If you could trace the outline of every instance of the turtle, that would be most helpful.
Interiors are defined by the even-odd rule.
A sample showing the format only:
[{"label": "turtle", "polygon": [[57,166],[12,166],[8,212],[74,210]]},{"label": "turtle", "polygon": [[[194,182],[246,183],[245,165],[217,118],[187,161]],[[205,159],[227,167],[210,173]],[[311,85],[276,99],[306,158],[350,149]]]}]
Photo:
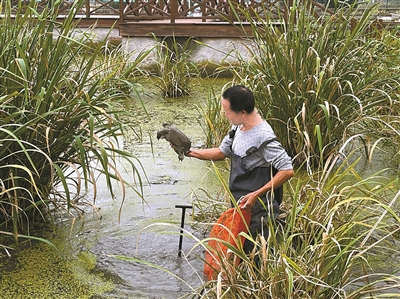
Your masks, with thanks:
[{"label": "turtle", "polygon": [[184,158],[184,154],[190,151],[191,145],[191,140],[181,131],[175,126],[169,123],[165,122],[163,124],[163,128],[157,131],[157,139],[163,139],[167,140],[178,155],[178,158],[181,162]]}]

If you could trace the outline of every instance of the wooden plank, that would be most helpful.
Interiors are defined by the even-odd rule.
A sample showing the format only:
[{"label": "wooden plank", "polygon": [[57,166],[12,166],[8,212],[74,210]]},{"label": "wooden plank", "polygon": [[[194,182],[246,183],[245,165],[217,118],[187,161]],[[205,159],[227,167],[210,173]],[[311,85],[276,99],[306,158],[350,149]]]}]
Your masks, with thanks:
[{"label": "wooden plank", "polygon": [[[250,24],[243,25],[241,30],[239,26],[235,26],[226,22],[212,22],[177,23],[171,24],[173,23],[148,22],[140,21],[142,22],[122,23],[119,24],[120,36],[125,37],[141,37],[150,36],[152,33],[158,37],[172,36],[181,37],[219,37],[223,38],[252,36]],[[246,35],[243,30],[248,33]]]},{"label": "wooden plank", "polygon": [[[80,18],[76,18],[74,21],[76,25],[77,28],[86,28],[94,26],[96,28],[118,28],[119,20],[118,16],[110,16],[106,17],[102,16],[93,16],[90,18],[86,18],[84,17]],[[58,23],[59,22],[63,22],[65,18],[57,18]]]}]

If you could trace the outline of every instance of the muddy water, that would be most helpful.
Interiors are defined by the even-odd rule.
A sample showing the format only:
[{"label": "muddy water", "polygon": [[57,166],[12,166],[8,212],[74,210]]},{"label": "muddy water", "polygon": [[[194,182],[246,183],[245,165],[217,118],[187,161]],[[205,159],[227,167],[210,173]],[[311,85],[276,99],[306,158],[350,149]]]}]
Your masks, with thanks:
[{"label": "muddy water", "polygon": [[[136,155],[142,165],[147,178],[143,177],[143,190],[145,203],[132,191],[128,189],[119,222],[118,215],[121,204],[121,190],[117,188],[116,200],[111,198],[104,183],[100,182],[95,203],[96,211],[88,206],[81,206],[86,211],[84,220],[72,219],[66,215],[56,215],[57,224],[52,233],[44,229],[43,236],[50,238],[60,252],[56,252],[46,244],[40,243],[22,250],[9,259],[2,259],[0,263],[0,298],[131,298],[156,299],[160,298],[175,299],[195,292],[203,281],[202,269],[203,265],[201,258],[203,254],[201,246],[193,248],[196,242],[190,235],[183,238],[182,257],[178,257],[179,230],[182,210],[174,207],[179,204],[192,204],[194,192],[200,188],[216,193],[219,187],[214,178],[210,163],[187,158],[180,162],[176,154],[165,140],[156,141],[155,134],[164,121],[171,121],[190,137],[195,148],[201,146],[204,139],[198,120],[202,118],[195,106],[205,104],[206,93],[202,86],[198,86],[196,94],[183,99],[173,99],[163,100],[156,96],[146,93],[144,100],[148,114],[139,108],[140,103],[136,101],[136,108],[129,103],[126,107],[133,113],[132,125],[137,128],[141,127],[142,138],[138,138],[133,134],[124,141],[124,147]],[[186,212],[185,230],[199,238],[205,238],[201,234],[190,229],[191,209]],[[134,179],[129,172],[121,171],[127,180],[133,183]],[[114,256],[130,257],[136,259],[129,261],[119,259]],[[222,86],[222,82],[216,82],[217,86]]]},{"label": "muddy water", "polygon": [[[195,106],[204,103],[204,97],[194,96],[183,99],[170,99],[160,102],[160,99],[148,98],[145,105],[149,115],[136,111],[134,121],[140,121],[143,132],[143,141],[136,138],[128,139],[125,145],[140,159],[144,167],[149,184],[145,183],[144,190],[146,204],[142,204],[136,199],[129,199],[125,202],[120,223],[115,224],[115,214],[102,220],[102,236],[89,251],[97,256],[97,268],[119,276],[123,283],[118,284],[117,288],[108,294],[120,298],[148,298],[168,298],[175,299],[195,291],[203,282],[203,267],[201,246],[191,251],[196,242],[192,237],[184,237],[182,246],[183,254],[178,257],[179,231],[182,210],[174,205],[192,204],[194,192],[201,187],[211,192],[218,190],[218,184],[214,181],[210,163],[187,158],[180,162],[176,154],[165,140],[155,140],[156,129],[160,129],[163,121],[171,121],[190,137],[195,148],[201,146],[204,139],[201,127],[197,120],[201,118]],[[117,259],[108,255],[122,255],[137,258],[157,266],[157,268],[138,262],[129,262]],[[188,209],[186,214],[185,228],[199,238],[205,237],[192,231],[190,227],[192,210]]]}]

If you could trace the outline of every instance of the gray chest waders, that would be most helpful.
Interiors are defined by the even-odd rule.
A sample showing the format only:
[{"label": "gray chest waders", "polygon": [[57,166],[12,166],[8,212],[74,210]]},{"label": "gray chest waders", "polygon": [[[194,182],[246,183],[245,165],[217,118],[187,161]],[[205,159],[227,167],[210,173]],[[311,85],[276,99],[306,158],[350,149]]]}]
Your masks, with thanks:
[{"label": "gray chest waders", "polygon": [[[256,167],[252,169],[246,169],[244,161],[245,157],[242,158],[232,153],[231,156],[231,165],[229,187],[230,190],[235,199],[238,200],[243,196],[260,188],[270,181],[272,176],[275,174],[273,168],[271,171],[271,167]],[[251,236],[255,239],[258,233],[263,234],[266,239],[268,236],[268,225],[269,218],[273,221],[279,216],[279,204],[281,203],[283,194],[283,186],[269,192],[260,198],[252,208],[252,216],[249,227]],[[264,148],[269,143],[278,140],[274,138],[266,141],[256,150],[251,153],[254,153]],[[251,251],[253,247],[252,243],[246,240],[244,247],[245,252],[247,253]]]}]

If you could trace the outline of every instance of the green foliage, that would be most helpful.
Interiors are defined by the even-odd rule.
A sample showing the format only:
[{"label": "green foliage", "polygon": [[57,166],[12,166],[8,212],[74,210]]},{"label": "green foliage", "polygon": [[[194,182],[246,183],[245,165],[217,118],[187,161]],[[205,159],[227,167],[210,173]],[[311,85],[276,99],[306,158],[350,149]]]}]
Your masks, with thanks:
[{"label": "green foliage", "polygon": [[254,17],[244,10],[241,12],[251,21],[254,38],[254,47],[247,46],[253,60],[249,61],[239,56],[240,67],[231,67],[236,80],[246,85],[254,90],[260,113],[270,122],[281,142],[298,165],[305,161],[310,165],[317,165],[321,160],[325,160],[346,142],[347,138],[355,133],[364,134],[362,138],[381,138],[382,121],[398,123],[398,97],[400,82],[398,78],[399,68],[399,56],[398,39],[390,30],[377,28],[375,24],[376,6],[368,7],[361,14],[353,7],[346,9],[339,9],[332,15],[325,12],[315,13],[312,6],[303,6],[300,1],[294,1],[292,7],[288,7],[287,23],[284,16],[280,16],[281,26],[277,26],[268,19],[260,16]]},{"label": "green foliage", "polygon": [[205,145],[207,148],[212,147],[218,147],[222,141],[224,137],[228,134],[231,124],[224,114],[221,108],[221,104],[220,93],[216,94],[215,90],[211,87],[209,87],[207,95],[207,101],[205,107],[201,106],[197,106],[198,111],[203,115],[205,122],[200,122],[200,124],[203,128],[203,131],[206,137],[206,141]]},{"label": "green foliage", "polygon": [[[97,178],[102,174],[112,196],[114,197],[113,181],[118,181],[124,191],[127,186],[131,186],[136,193],[141,197],[141,180],[137,172],[138,161],[130,153],[120,149],[119,144],[125,125],[120,119],[128,111],[120,102],[126,100],[126,95],[117,88],[104,88],[116,80],[112,71],[109,76],[100,76],[96,73],[105,69],[96,60],[104,52],[100,44],[88,43],[92,40],[85,34],[77,35],[74,26],[74,16],[83,2],[75,2],[71,11],[62,23],[57,22],[59,2],[39,13],[35,10],[34,1],[27,7],[18,10],[11,16],[10,1],[7,1],[0,27],[0,181],[1,185],[0,202],[0,227],[5,231],[12,231],[17,241],[19,233],[29,233],[29,223],[38,216],[47,219],[46,214],[52,208],[61,208],[71,213],[75,210],[81,215],[79,206],[85,198],[85,192],[91,185],[95,198]],[[118,171],[122,157],[139,184],[134,186],[131,181],[126,181]]]},{"label": "green foliage", "polygon": [[[374,21],[375,7],[367,8],[358,19],[354,7],[347,10],[338,9],[334,15],[324,14],[316,17],[309,8],[295,1],[286,21],[280,28],[258,15],[253,22],[248,10],[241,11],[253,25],[254,46],[248,46],[251,61],[238,55],[239,67],[232,65],[233,81],[245,84],[254,90],[259,111],[270,122],[281,141],[298,165],[300,178],[293,178],[286,186],[286,199],[282,207],[282,218],[276,223],[270,223],[269,238],[252,240],[247,234],[243,235],[255,244],[255,250],[248,256],[240,249],[231,246],[231,259],[224,259],[221,265],[222,271],[216,281],[205,283],[200,298],[322,298],[399,298],[397,290],[400,284],[396,259],[385,269],[378,269],[371,262],[384,256],[396,256],[400,253],[397,247],[400,224],[398,209],[398,178],[391,181],[384,173],[394,171],[385,169],[366,178],[357,173],[356,168],[362,147],[365,151],[367,160],[371,161],[375,151],[382,145],[391,145],[397,152],[400,139],[399,120],[399,48],[396,33],[389,30],[377,30]],[[357,152],[352,153],[353,146],[360,147]],[[238,267],[234,261],[239,258],[241,262]],[[200,243],[206,247],[207,238]]]},{"label": "green foliage", "polygon": [[190,61],[192,51],[194,50],[194,45],[191,38],[185,39],[182,43],[174,37],[171,38],[167,37],[155,45],[155,58],[156,74],[153,75],[156,86],[161,89],[164,97],[178,97],[188,95],[190,90],[189,88],[191,79],[199,76],[200,72],[196,64]]},{"label": "green foliage", "polygon": [[93,69],[93,76],[92,81],[100,83],[101,91],[105,91],[111,89],[115,89],[128,95],[132,92],[134,92],[140,87],[140,83],[146,78],[147,74],[142,68],[142,63],[148,55],[150,50],[144,51],[138,54],[135,58],[131,57],[132,55],[127,54],[122,44],[114,45],[108,42],[106,42],[103,47],[103,53],[96,58],[95,65],[96,65]]},{"label": "green foliage", "polygon": [[[222,270],[217,280],[205,284],[201,298],[293,298],[334,299],[343,298],[376,298],[383,294],[391,298],[398,298],[397,289],[400,285],[400,280],[396,274],[399,269],[391,266],[387,272],[378,272],[369,262],[373,256],[387,252],[390,256],[399,254],[395,234],[400,231],[400,221],[395,205],[400,195],[397,189],[398,179],[391,181],[384,175],[385,169],[364,179],[354,170],[360,159],[340,161],[332,158],[319,170],[304,179],[292,179],[291,184],[286,184],[290,188],[290,197],[285,202],[280,220],[275,223],[269,223],[269,237],[265,239],[261,236],[256,240],[243,233],[246,238],[256,245],[251,255],[246,255],[242,249],[228,245],[232,252],[229,260],[225,258],[221,264]],[[237,267],[234,261],[239,257],[242,261]],[[201,243],[205,246],[206,239]]]},{"label": "green foliage", "polygon": [[[55,298],[74,299],[79,298],[84,299],[101,296],[104,292],[109,292],[116,288],[110,277],[105,277],[93,271],[96,264],[95,256],[89,252],[85,251],[80,252],[78,256],[69,256],[65,258],[68,253],[69,242],[65,242],[65,239],[58,238],[52,240],[59,251],[42,242],[34,245],[19,252],[17,256],[18,264],[16,268],[14,259],[3,259],[1,267],[2,278],[0,282],[1,298]],[[20,294],[23,287],[24,295]]]}]

